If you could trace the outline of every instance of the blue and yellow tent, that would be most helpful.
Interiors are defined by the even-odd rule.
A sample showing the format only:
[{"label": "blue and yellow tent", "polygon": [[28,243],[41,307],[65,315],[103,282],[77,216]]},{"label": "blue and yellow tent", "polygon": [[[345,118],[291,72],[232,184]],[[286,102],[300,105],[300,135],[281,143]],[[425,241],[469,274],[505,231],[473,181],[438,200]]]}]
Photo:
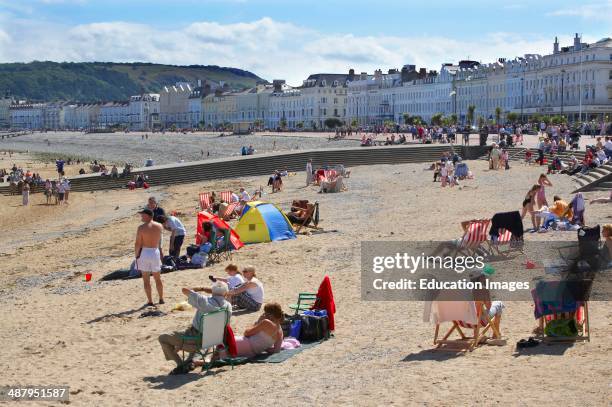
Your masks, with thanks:
[{"label": "blue and yellow tent", "polygon": [[243,210],[239,221],[234,230],[239,234],[241,242],[248,243],[257,243],[293,239],[297,238],[290,222],[281,210],[272,204],[259,201],[247,202]]}]

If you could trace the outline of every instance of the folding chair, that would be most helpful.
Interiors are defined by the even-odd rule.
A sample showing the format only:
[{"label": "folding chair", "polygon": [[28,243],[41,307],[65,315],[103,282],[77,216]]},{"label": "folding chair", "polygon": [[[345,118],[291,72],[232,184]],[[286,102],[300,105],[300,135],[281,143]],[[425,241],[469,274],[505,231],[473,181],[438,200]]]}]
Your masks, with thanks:
[{"label": "folding chair", "polygon": [[[540,281],[531,292],[535,307],[534,315],[539,321],[540,327],[542,330],[539,334],[540,339],[546,342],[565,342],[590,341],[590,332],[588,302],[592,285],[592,280],[584,279],[586,280]],[[577,335],[573,336],[546,336],[546,327],[556,320],[574,320],[576,324]]]},{"label": "folding chair", "polygon": [[208,192],[207,192],[200,193],[199,199],[200,201],[200,206],[201,210],[206,210],[210,208],[211,204],[211,194]]},{"label": "folding chair", "polygon": [[[479,301],[434,301],[430,304],[432,312],[436,317],[436,323],[433,342],[435,346],[435,350],[459,352],[473,351],[483,340],[488,338],[487,333],[491,329],[496,337],[502,337],[494,324],[484,303]],[[450,322],[452,325],[442,338],[438,339],[440,335],[440,325],[445,322]],[[458,335],[459,339],[449,339],[455,331]],[[471,330],[471,335],[465,335],[464,330],[467,332]]]},{"label": "folding chair", "polygon": [[491,222],[490,219],[482,219],[480,220],[470,221],[470,222],[465,233],[458,244],[457,248],[457,252],[466,253],[470,255],[479,254],[476,252],[480,251],[486,254],[483,245],[488,242],[488,235],[487,231]]},{"label": "folding chair", "polygon": [[223,191],[221,192],[220,193],[221,201],[223,201],[227,203],[230,203],[232,198],[232,192],[230,191]]},{"label": "folding chair", "polygon": [[[218,310],[203,314],[201,323],[202,331],[202,336],[183,336],[181,339],[195,341],[197,349],[194,353],[200,355],[204,363],[201,370],[208,372],[213,365],[215,357],[218,356],[219,350],[218,346],[222,345],[224,349],[228,349],[225,339],[226,326],[229,324],[231,314],[228,308],[220,308]],[[233,370],[234,364],[240,363],[240,358],[227,357],[223,360],[230,364]],[[211,354],[211,361],[206,364],[205,357]],[[184,351],[183,353],[183,361],[184,359]]]},{"label": "folding chair", "polygon": [[210,238],[211,248],[208,254],[208,259],[210,263],[216,263],[222,260],[231,260],[232,255],[231,248],[231,243],[230,239],[231,231],[230,229],[224,229],[223,232],[224,239],[223,240],[223,246],[218,246],[217,235],[216,227],[211,231]]},{"label": "folding chair", "polygon": [[301,311],[308,310],[314,306],[317,299],[317,293],[307,293],[303,292],[298,294],[298,299],[296,304],[289,304],[289,308],[295,310],[295,316]]}]

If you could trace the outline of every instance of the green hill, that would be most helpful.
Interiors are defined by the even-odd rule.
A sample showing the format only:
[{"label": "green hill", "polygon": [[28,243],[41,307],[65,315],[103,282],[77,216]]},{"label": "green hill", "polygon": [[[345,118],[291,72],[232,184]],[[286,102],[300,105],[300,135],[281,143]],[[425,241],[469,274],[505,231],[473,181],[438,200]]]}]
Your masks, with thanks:
[{"label": "green hill", "polygon": [[165,85],[170,85],[180,81],[195,83],[199,80],[224,81],[232,88],[239,89],[253,86],[262,79],[253,73],[235,68],[196,65],[180,66],[145,63],[115,63],[95,62],[89,63],[43,62],[36,61],[29,63],[8,63],[0,64],[0,94],[9,91],[15,98],[36,101],[73,101],[82,102],[126,100],[131,96],[143,92],[157,92]]}]

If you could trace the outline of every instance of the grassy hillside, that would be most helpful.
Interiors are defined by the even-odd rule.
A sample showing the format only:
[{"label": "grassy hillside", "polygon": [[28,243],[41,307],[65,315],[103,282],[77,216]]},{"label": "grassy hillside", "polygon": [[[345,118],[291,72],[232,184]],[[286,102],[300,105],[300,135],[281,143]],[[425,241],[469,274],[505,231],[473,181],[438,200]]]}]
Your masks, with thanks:
[{"label": "grassy hillside", "polygon": [[95,101],[126,100],[129,96],[144,92],[157,92],[165,85],[173,84],[178,81],[196,83],[197,79],[227,82],[233,88],[251,87],[262,79],[250,72],[234,68],[195,65],[187,66],[179,66],[144,63],[63,63],[34,61],[30,63],[10,63],[0,64],[0,94],[9,91],[15,98],[42,101],[52,101],[59,100],[84,102]]}]

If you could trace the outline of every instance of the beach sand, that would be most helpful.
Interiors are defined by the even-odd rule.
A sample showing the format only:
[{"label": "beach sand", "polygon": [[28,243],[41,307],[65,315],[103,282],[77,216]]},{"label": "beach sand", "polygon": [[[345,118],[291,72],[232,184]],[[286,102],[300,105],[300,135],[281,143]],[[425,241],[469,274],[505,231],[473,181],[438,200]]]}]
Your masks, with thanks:
[{"label": "beach sand", "polygon": [[[188,327],[194,312],[169,312],[174,304],[185,299],[179,289],[207,284],[209,274],[222,275],[226,261],[208,268],[163,274],[167,303],[159,308],[169,313],[162,317],[138,318],[145,300],[141,280],[84,283],[82,274],[93,271],[94,281],[113,270],[128,267],[132,259],[135,231],[140,218],[134,213],[150,194],[159,196],[166,211],[177,210],[188,229],[187,245],[194,236],[198,192],[264,186],[267,176],[145,190],[72,193],[70,206],[42,206],[43,195],[32,195],[30,207],[20,207],[20,197],[0,197],[1,246],[0,303],[2,310],[0,384],[70,385],[70,405],[261,405],[266,404],[307,405],[335,404],[340,405],[610,405],[612,353],[612,308],[610,302],[590,303],[591,342],[568,345],[542,345],[518,355],[513,353],[516,340],[529,337],[535,324],[531,302],[507,302],[501,327],[508,346],[483,346],[466,355],[431,352],[434,327],[422,321],[422,302],[374,302],[361,300],[360,242],[368,240],[445,240],[461,236],[459,221],[518,209],[526,191],[534,182],[542,169],[515,164],[510,171],[488,171],[486,162],[468,162],[477,179],[464,182],[462,188],[444,189],[433,183],[425,164],[353,167],[347,193],[318,195],[316,186],[304,187],[305,174],[285,178],[285,190],[263,197],[286,208],[295,197],[320,202],[323,233],[299,236],[297,240],[247,246],[233,255],[238,266],[255,265],[266,290],[266,300],[286,305],[295,301],[298,292],[315,290],[326,273],[331,277],[337,308],[335,337],[280,364],[249,364],[233,368],[221,368],[206,376],[196,372],[183,376],[166,376],[174,364],[165,361],[157,340],[159,334]],[[569,176],[553,175],[547,193],[550,201],[554,193],[569,198],[573,186]],[[612,214],[605,204],[587,206],[587,223],[610,223]],[[527,241],[575,240],[575,231],[526,235]],[[256,319],[256,313],[232,317],[231,324],[237,334]],[[602,194],[586,193],[591,198]]]}]

